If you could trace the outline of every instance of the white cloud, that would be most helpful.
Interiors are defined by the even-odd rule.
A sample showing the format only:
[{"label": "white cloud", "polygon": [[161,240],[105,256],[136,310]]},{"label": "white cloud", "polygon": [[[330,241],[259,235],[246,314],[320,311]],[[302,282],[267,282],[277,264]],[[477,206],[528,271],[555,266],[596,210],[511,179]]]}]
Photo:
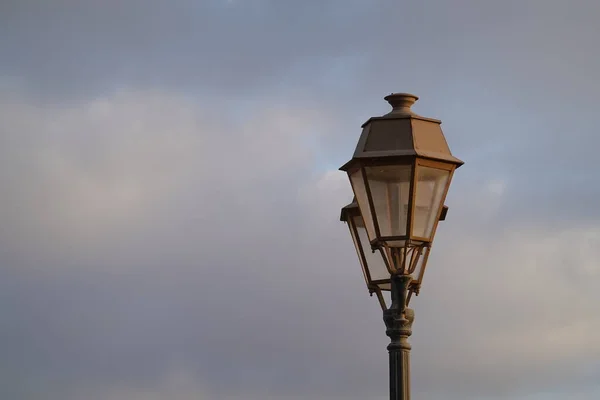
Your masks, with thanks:
[{"label": "white cloud", "polygon": [[307,122],[322,117],[309,110],[277,108],[264,109],[261,114],[240,123],[229,122],[226,115],[212,115],[210,110],[188,99],[157,92],[122,91],[110,96],[79,105],[39,107],[4,97],[0,117],[3,134],[3,172],[0,176],[0,186],[6,194],[0,216],[7,227],[5,239],[15,249],[26,254],[33,242],[51,252],[64,252],[66,247],[92,248],[116,236],[152,228],[147,224],[178,202],[196,202],[193,217],[201,221],[218,212],[223,200],[231,206],[259,214],[268,209],[260,192],[270,182],[275,182],[284,175],[310,169],[311,152],[304,140]]}]

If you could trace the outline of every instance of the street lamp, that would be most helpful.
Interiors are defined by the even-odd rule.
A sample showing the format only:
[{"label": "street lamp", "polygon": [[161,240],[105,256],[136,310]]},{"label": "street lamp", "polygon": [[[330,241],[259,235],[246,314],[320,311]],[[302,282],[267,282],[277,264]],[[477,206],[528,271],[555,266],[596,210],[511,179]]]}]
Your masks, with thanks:
[{"label": "street lamp", "polygon": [[[383,310],[388,309],[381,291],[391,291],[391,273],[384,259],[382,249],[373,249],[369,241],[364,222],[355,198],[353,202],[342,208],[341,212],[340,221],[347,223],[352,238],[362,269],[365,281],[370,294],[376,294],[381,306]],[[427,262],[430,247],[425,247],[423,255],[419,261],[417,278],[413,280],[409,286],[409,291],[406,302],[408,306],[412,293],[418,295],[418,291],[420,287],[416,282],[421,282]],[[447,214],[448,207],[444,205],[439,220],[444,221]]]},{"label": "street lamp", "polygon": [[[390,361],[390,400],[410,400],[409,373],[409,358],[410,346],[408,342],[415,313],[407,307],[410,294],[419,292],[425,268],[438,223],[445,215],[444,201],[454,172],[464,162],[452,156],[440,127],[441,121],[416,115],[410,108],[419,97],[404,93],[394,93],[385,97],[392,107],[392,111],[382,117],[372,117],[362,126],[363,130],[352,159],[340,168],[348,174],[356,202],[342,209],[342,219],[348,223],[370,293],[376,293],[384,311],[384,320],[391,342],[388,346]],[[386,307],[381,290],[391,290],[391,306]]]}]

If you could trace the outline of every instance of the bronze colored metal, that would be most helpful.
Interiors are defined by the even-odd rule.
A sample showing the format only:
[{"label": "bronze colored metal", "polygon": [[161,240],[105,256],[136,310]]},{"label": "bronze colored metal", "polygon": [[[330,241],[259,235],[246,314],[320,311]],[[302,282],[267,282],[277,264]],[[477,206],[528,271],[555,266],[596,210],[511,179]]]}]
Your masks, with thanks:
[{"label": "bronze colored metal", "polygon": [[464,162],[452,155],[446,141],[440,126],[442,121],[436,119],[423,117],[416,114],[410,108],[419,98],[415,95],[404,93],[392,93],[384,98],[393,108],[391,112],[379,117],[372,117],[362,125],[363,130],[352,159],[339,169],[347,171],[357,164],[359,160],[388,158],[392,157],[413,158],[421,158],[441,161],[459,166]]},{"label": "bronze colored metal", "polygon": [[[455,169],[464,163],[452,155],[440,127],[441,121],[416,115],[410,108],[419,97],[406,93],[394,93],[384,97],[392,107],[392,111],[380,117],[372,117],[362,125],[363,129],[352,159],[340,168],[351,176],[355,173],[360,173],[360,180],[351,182],[367,226],[373,228],[369,235],[372,248],[383,248],[388,268],[395,273],[406,273],[411,269],[411,265],[406,265],[412,248],[431,246],[438,222],[445,212],[440,203],[435,203],[437,215],[431,215],[433,225],[421,233],[431,235],[424,238],[415,231],[416,199],[419,181],[418,172],[424,167],[448,172],[441,199],[443,203]],[[402,181],[401,175],[397,175],[398,184],[410,182],[408,189],[408,203],[404,213],[407,225],[394,228],[387,224],[385,231],[388,237],[383,235],[381,215],[377,215],[376,201],[381,199],[375,199],[370,180],[379,178],[367,176],[367,169],[371,168],[369,174],[374,173],[372,167],[382,167],[379,173],[387,174],[385,167],[391,167],[392,182],[394,174],[402,174],[401,170],[395,173],[393,167],[410,166],[410,180]],[[392,210],[398,213],[402,204],[391,204],[387,198],[388,204],[388,217],[392,218]],[[421,254],[423,250],[412,250],[412,254]],[[388,236],[396,232],[404,235]],[[378,186],[378,194],[382,189]]]},{"label": "bronze colored metal", "polygon": [[[366,251],[372,251],[369,241],[361,241],[355,218],[363,218],[355,198],[352,202],[341,209],[340,221],[347,223],[349,228],[362,269],[365,282],[370,294],[376,294],[383,310],[387,309],[382,293],[382,291],[391,291],[391,277],[399,273],[402,275],[411,275],[411,280],[409,286],[409,293],[407,297],[407,304],[409,303],[413,293],[418,295],[430,252],[429,251],[429,246],[418,246],[412,247],[406,251],[411,253],[410,256],[409,269],[405,271],[399,271],[393,268],[393,263],[388,261],[393,255],[385,253],[392,251],[388,248],[379,248],[376,250],[380,253],[382,261],[388,270],[390,277],[385,279],[372,279],[371,268],[367,260]],[[413,273],[417,264],[421,258],[423,258],[421,268],[418,276],[414,276]],[[449,206],[443,205],[441,216],[445,216]]]},{"label": "bronze colored metal", "polygon": [[448,206],[444,205],[442,208],[442,212],[441,210],[439,221],[445,221],[447,214],[448,210]]},{"label": "bronze colored metal", "polygon": [[414,219],[414,214],[416,191],[416,158],[412,163],[412,164],[409,193],[408,211],[407,220],[407,226],[405,234],[407,237],[412,239],[412,230]]},{"label": "bronze colored metal", "polygon": [[393,93],[385,97],[392,107],[392,111],[380,117],[369,118],[362,126],[363,130],[351,160],[340,168],[344,171],[349,170],[359,160],[374,158],[403,157],[416,157],[447,162],[459,166],[464,163],[452,155],[440,126],[442,122],[436,119],[423,117],[414,113],[410,108],[417,100],[417,96],[406,93]]},{"label": "bronze colored metal", "polygon": [[[374,266],[369,264],[366,256],[366,252],[373,251],[368,241],[362,241],[358,231],[357,220],[363,221],[358,204],[354,201],[341,209],[340,221],[347,222],[363,272],[363,275],[368,289],[371,294],[378,293],[378,299],[381,295],[381,290],[389,291],[391,286],[390,279],[373,279],[371,271]],[[385,257],[383,254],[383,249],[379,248],[374,250],[379,253],[381,262],[385,267],[390,275],[394,272],[389,269],[389,265],[385,261]],[[383,301],[382,297],[379,301]]]}]

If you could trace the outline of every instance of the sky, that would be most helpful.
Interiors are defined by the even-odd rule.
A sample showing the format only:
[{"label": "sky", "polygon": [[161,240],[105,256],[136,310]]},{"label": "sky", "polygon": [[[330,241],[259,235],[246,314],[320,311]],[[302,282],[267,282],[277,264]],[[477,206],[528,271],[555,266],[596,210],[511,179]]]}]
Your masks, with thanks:
[{"label": "sky", "polygon": [[339,400],[388,399],[387,339],[377,299],[369,297],[347,228],[339,220],[339,210],[353,198],[347,177],[336,169],[351,158],[363,121],[391,110],[382,97],[394,91],[419,95],[413,111],[440,120],[453,154],[466,162],[456,173],[447,198],[449,216],[439,227],[420,295],[410,302],[416,313],[411,340],[413,398],[428,400],[592,400],[600,397],[600,229],[597,110],[600,87],[600,5],[597,1],[521,0],[301,0],[102,0],[2,0],[0,4],[0,398],[15,400]]}]

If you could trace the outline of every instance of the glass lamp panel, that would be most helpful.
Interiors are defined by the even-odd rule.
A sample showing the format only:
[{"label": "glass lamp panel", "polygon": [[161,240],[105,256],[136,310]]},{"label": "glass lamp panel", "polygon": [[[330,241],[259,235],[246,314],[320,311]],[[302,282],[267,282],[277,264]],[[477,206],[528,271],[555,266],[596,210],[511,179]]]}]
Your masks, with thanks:
[{"label": "glass lamp panel", "polygon": [[[377,166],[365,168],[367,178],[381,237],[402,236],[407,236],[408,209],[410,196],[412,168],[412,165],[392,165],[390,166]],[[404,241],[396,241],[396,243],[388,241],[388,245],[399,247],[403,246]]]},{"label": "glass lamp panel", "polygon": [[[422,278],[422,274],[427,262],[428,254],[430,250],[430,247],[423,247],[422,246],[420,255],[416,263],[416,266],[412,274],[413,280],[420,282]],[[415,251],[419,251],[419,248],[416,248]]]},{"label": "glass lamp panel", "polygon": [[360,262],[366,284],[369,285],[369,277],[367,271],[367,267],[363,259],[363,252],[362,245],[360,239],[357,235],[357,230],[355,224],[355,219],[362,219],[359,217],[351,217],[347,222],[356,251]]},{"label": "glass lamp panel", "polygon": [[447,186],[449,182],[450,171],[441,169],[424,166],[417,166],[417,172],[413,223],[412,236],[419,237],[431,240],[434,226],[444,199]]},{"label": "glass lamp panel", "polygon": [[363,177],[362,169],[358,169],[358,170],[349,174],[351,183],[362,217],[364,220],[363,228],[366,227],[368,236],[373,241],[376,237],[373,220],[369,204],[368,197]]},{"label": "glass lamp panel", "polygon": [[390,274],[386,266],[383,258],[380,252],[372,250],[363,219],[361,216],[356,216],[352,218],[358,234],[358,238],[363,249],[365,260],[367,265],[363,265],[363,268],[368,270],[372,281],[383,280],[390,280]]}]

